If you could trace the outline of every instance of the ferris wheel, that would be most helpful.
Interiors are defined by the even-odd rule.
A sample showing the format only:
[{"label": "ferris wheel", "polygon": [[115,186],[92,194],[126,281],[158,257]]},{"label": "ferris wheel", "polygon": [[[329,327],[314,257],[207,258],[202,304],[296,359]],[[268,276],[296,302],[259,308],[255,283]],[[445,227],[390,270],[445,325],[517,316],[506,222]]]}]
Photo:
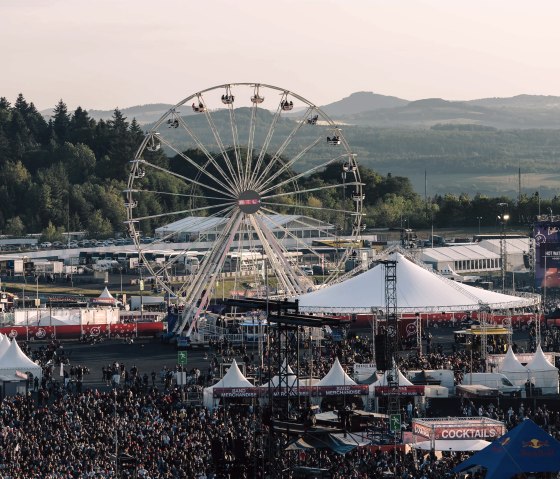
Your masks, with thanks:
[{"label": "ferris wheel", "polygon": [[260,297],[269,296],[294,297],[336,280],[356,257],[361,232],[365,227],[362,210],[364,198],[357,161],[341,129],[318,107],[298,94],[275,86],[252,83],[236,83],[212,87],[190,95],[173,107],[157,121],[146,135],[132,162],[125,197],[128,230],[137,249],[141,266],[160,288],[186,305],[184,321],[177,329],[181,330],[204,310],[213,296],[228,295]]}]

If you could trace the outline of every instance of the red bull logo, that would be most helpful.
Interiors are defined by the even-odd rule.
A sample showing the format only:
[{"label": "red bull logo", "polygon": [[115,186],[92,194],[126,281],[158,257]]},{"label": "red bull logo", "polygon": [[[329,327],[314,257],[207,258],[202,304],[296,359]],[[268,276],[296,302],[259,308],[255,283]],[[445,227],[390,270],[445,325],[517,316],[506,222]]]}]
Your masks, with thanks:
[{"label": "red bull logo", "polygon": [[539,449],[543,447],[548,447],[549,445],[548,441],[541,441],[538,439],[531,439],[530,441],[526,442],[522,442],[522,447],[526,448],[525,447],[533,449]]}]

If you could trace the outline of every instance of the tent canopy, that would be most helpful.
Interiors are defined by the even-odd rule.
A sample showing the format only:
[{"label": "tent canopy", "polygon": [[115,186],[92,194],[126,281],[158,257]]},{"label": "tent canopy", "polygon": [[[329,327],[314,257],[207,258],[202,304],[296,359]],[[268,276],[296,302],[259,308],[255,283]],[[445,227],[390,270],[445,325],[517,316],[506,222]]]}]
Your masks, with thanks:
[{"label": "tent canopy", "polygon": [[542,371],[557,371],[558,369],[547,360],[544,354],[540,345],[539,345],[534,355],[532,360],[527,364],[526,369],[533,372]]},{"label": "tent canopy", "polygon": [[529,419],[527,419],[513,429],[467,460],[458,465],[453,471],[457,473],[477,466],[481,466],[487,469],[485,479],[508,479],[517,474],[533,472],[559,472],[560,443]]},{"label": "tent canopy", "polygon": [[[539,300],[537,296],[511,296],[466,285],[449,280],[415,263],[399,253],[394,253],[390,259],[396,260],[397,294],[397,305],[400,312],[467,311],[478,310],[485,306],[495,309],[528,307],[536,304]],[[368,313],[379,310],[385,310],[385,267],[381,263],[373,268],[340,283],[299,296],[299,311],[306,312],[347,313]]]},{"label": "tent canopy", "polygon": [[510,346],[500,367],[500,371],[507,375],[507,373],[522,373],[527,374],[527,368],[522,365],[517,358],[514,353]]},{"label": "tent canopy", "polygon": [[315,386],[341,386],[356,385],[355,381],[349,377],[342,367],[340,363],[338,358],[336,358],[334,363],[330,370]]},{"label": "tent canopy", "polygon": [[358,447],[368,445],[371,441],[358,434],[346,433],[342,434],[338,433],[314,432],[306,433],[306,434],[290,444],[285,450],[307,450],[328,448],[339,454],[345,454]]},{"label": "tent canopy", "polygon": [[222,379],[212,386],[205,389],[216,388],[236,388],[253,387],[253,385],[243,374],[239,368],[236,361],[233,360],[232,364],[225,374]]},{"label": "tent canopy", "polygon": [[[380,386],[389,386],[388,376],[392,375],[392,370],[388,369],[390,370],[385,371],[382,377],[375,382],[370,385],[370,388]],[[398,386],[413,386],[414,384],[405,377],[400,370],[396,370],[398,371]]]},{"label": "tent canopy", "polygon": [[[6,350],[0,358],[0,373],[4,374],[8,373],[13,374],[17,371],[24,373],[31,372],[34,376],[42,378],[42,368],[30,359],[20,348],[15,339],[13,339]],[[10,342],[6,339],[3,339],[3,342]]]},{"label": "tent canopy", "polygon": [[100,304],[116,305],[119,302],[112,296],[107,287],[105,287],[103,291],[100,295],[99,297],[94,299],[93,302]]}]

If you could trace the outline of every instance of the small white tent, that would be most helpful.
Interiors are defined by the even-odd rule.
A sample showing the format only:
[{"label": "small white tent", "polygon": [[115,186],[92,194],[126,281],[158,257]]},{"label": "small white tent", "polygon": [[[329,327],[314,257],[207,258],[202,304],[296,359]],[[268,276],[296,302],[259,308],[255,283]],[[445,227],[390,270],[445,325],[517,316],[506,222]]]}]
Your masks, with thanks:
[{"label": "small white tent", "polygon": [[318,383],[314,385],[319,387],[324,386],[341,386],[356,385],[356,382],[349,377],[342,367],[340,363],[338,358],[336,358],[334,363],[330,370]]},{"label": "small white tent", "polygon": [[[384,372],[382,377],[375,382],[370,385],[370,391],[377,386],[389,386],[388,377],[392,374],[392,370],[388,370]],[[405,377],[400,370],[397,370],[398,374],[398,386],[413,386],[414,384]]]},{"label": "small white tent", "polygon": [[107,287],[105,287],[103,291],[100,295],[100,296],[94,299],[92,303],[99,305],[104,305],[113,306],[119,304],[120,302],[118,301],[112,296]]},{"label": "small white tent", "polygon": [[528,372],[527,368],[522,365],[517,358],[514,353],[510,346],[504,358],[499,367],[499,372],[505,375],[514,385],[523,386],[526,382],[528,378]]},{"label": "small white tent", "polygon": [[227,388],[231,389],[238,388],[254,388],[253,384],[245,377],[239,368],[236,361],[234,359],[231,365],[222,379],[212,386],[203,389],[203,400],[204,404],[207,408],[212,409],[215,407],[218,400],[213,397],[213,390],[217,388]]},{"label": "small white tent", "polygon": [[530,379],[536,388],[541,388],[543,394],[558,394],[559,390],[559,382],[558,369],[547,360],[542,350],[540,345],[539,345],[532,360],[527,364],[527,368],[529,371]]},{"label": "small white tent", "polygon": [[[284,387],[288,384],[288,387],[294,387],[298,380],[297,376],[289,365],[286,365],[286,361],[285,359],[282,368],[286,370],[286,376],[282,378],[282,382],[281,386]],[[260,386],[262,388],[267,388],[271,387],[274,388],[279,387],[280,382],[280,378],[277,374],[268,382]],[[303,385],[303,382],[300,384]]]},{"label": "small white tent", "polygon": [[[0,375],[14,375],[18,372],[23,373],[32,373],[34,377],[38,377],[40,381],[42,378],[42,368],[31,360],[20,348],[15,339],[13,339],[4,353],[0,357]],[[7,341],[5,338],[3,341]]]}]

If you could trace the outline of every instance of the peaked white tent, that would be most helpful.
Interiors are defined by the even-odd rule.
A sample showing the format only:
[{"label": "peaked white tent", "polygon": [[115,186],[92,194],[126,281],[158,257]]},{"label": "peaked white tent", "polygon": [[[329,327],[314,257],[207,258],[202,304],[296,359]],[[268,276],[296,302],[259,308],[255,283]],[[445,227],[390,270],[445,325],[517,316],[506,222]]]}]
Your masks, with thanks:
[{"label": "peaked white tent", "polygon": [[99,297],[94,299],[93,302],[97,304],[104,305],[102,304],[109,305],[115,305],[119,303],[116,299],[112,296],[107,287],[105,287]]},{"label": "peaked white tent", "polygon": [[499,372],[507,376],[510,381],[515,385],[521,386],[525,385],[528,378],[528,372],[527,368],[522,365],[517,358],[514,353],[511,347],[509,347],[504,359],[501,363],[499,368]]},{"label": "peaked white tent", "polygon": [[0,357],[6,352],[10,345],[10,341],[7,336],[6,336],[2,333],[0,333]]},{"label": "peaked white tent", "polygon": [[[375,382],[370,385],[370,391],[377,386],[388,386],[388,378],[392,373],[391,369],[384,372],[382,377]],[[397,369],[398,375],[398,386],[413,386],[414,384],[405,377],[400,370]]]},{"label": "peaked white tent", "polygon": [[338,358],[336,358],[331,368],[327,374],[316,384],[313,386],[341,386],[356,385],[355,381],[349,377],[342,367],[340,363]]},{"label": "peaked white tent", "polygon": [[253,388],[254,386],[243,374],[239,368],[236,361],[234,359],[231,365],[222,379],[212,386],[203,389],[203,399],[204,405],[210,409],[214,408],[217,401],[213,396],[214,389],[221,388],[231,389],[238,388]]},{"label": "peaked white tent", "polygon": [[541,388],[543,394],[558,394],[559,390],[559,382],[558,369],[547,360],[542,350],[540,345],[539,345],[532,360],[526,365],[531,380],[536,388]]},{"label": "peaked white tent", "polygon": [[[390,259],[396,260],[397,294],[397,304],[399,312],[464,311],[479,310],[482,306],[494,309],[527,307],[538,303],[539,299],[535,294],[521,297],[507,295],[461,284],[450,280],[419,265],[408,259],[400,253],[394,253]],[[385,310],[385,268],[380,264],[373,268],[340,283],[299,296],[299,310],[303,312],[346,313],[370,313],[374,310]]]},{"label": "peaked white tent", "polygon": [[[15,375],[16,372],[25,373],[31,372],[33,376],[42,379],[42,368],[30,359],[21,349],[15,339],[13,339],[4,353],[0,357],[0,375]],[[9,342],[6,338],[2,342]]]}]

